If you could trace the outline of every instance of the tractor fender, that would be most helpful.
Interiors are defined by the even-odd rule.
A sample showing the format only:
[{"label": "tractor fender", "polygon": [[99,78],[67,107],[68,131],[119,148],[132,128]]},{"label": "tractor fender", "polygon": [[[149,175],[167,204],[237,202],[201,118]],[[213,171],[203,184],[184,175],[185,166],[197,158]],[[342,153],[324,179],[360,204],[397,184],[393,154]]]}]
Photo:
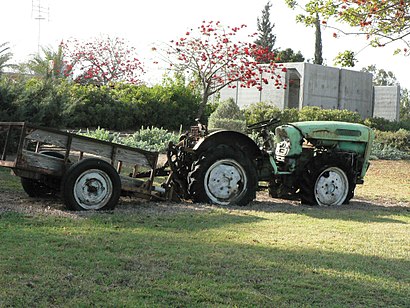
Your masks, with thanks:
[{"label": "tractor fender", "polygon": [[206,151],[210,148],[216,147],[221,144],[227,145],[241,150],[244,154],[253,159],[261,155],[261,151],[255,142],[251,138],[244,134],[239,132],[227,130],[221,130],[212,133],[207,136],[199,141],[195,146],[193,150],[198,153]]}]

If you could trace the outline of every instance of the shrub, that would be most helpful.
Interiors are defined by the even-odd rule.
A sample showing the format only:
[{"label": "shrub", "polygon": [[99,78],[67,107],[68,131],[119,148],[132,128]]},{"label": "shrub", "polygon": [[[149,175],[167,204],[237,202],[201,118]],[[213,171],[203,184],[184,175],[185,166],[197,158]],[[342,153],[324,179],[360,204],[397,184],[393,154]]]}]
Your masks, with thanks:
[{"label": "shrub", "polygon": [[290,108],[292,109],[286,109],[282,110],[280,117],[281,121],[282,124],[299,121],[299,110],[294,108]]},{"label": "shrub", "polygon": [[112,87],[108,86],[81,85],[57,80],[45,80],[34,78],[19,78],[17,81],[3,75],[0,79],[0,121],[24,121],[43,126],[75,128],[84,127],[103,127],[116,130],[137,129],[143,126],[150,126],[165,127],[176,131],[181,125],[188,127],[194,123],[195,116],[199,105],[200,97],[195,89],[189,86],[185,86],[184,81],[168,79],[163,85],[157,85],[152,87],[117,84]]},{"label": "shrub", "polygon": [[371,159],[378,159],[393,160],[410,159],[410,155],[408,152],[402,151],[392,146],[388,145],[383,145],[383,144],[376,141],[375,141],[372,148],[371,155]]},{"label": "shrub", "polygon": [[208,121],[208,125],[209,129],[224,129],[233,130],[241,132],[246,132],[246,126],[245,117],[242,112],[233,100],[234,99],[228,99],[228,100],[221,102],[214,112],[210,116]]},{"label": "shrub", "polygon": [[79,132],[79,134],[93,138],[106,141],[113,142],[150,151],[164,152],[167,148],[170,141],[177,143],[179,140],[179,134],[174,133],[162,128],[150,127],[146,128],[142,128],[133,134],[122,135],[119,133],[113,133],[103,128],[98,127],[96,130],[92,131],[88,130],[84,133]]},{"label": "shrub", "polygon": [[345,110],[326,109],[322,109],[319,107],[305,107],[301,110],[293,109],[286,109],[282,110],[268,103],[261,102],[259,103],[252,104],[244,111],[247,123],[250,124],[255,123],[273,118],[280,118],[282,124],[299,121],[311,121],[326,120],[350,122],[355,123],[359,123],[362,121],[360,115],[356,112]]},{"label": "shrub", "polygon": [[18,120],[16,116],[17,107],[14,103],[19,94],[24,90],[24,86],[19,82],[4,77],[0,77],[0,121],[16,121]]},{"label": "shrub", "polygon": [[244,120],[240,120],[221,118],[210,118],[209,123],[209,129],[222,129],[231,130],[244,133],[244,131],[245,133],[247,128],[246,123]]},{"label": "shrub", "polygon": [[98,127],[96,130],[92,131],[91,132],[88,128],[84,133],[80,131],[77,132],[77,134],[93,138],[100,140],[111,142],[115,142],[119,143],[121,142],[117,142],[120,140],[119,133],[111,133],[110,131],[103,128]]},{"label": "shrub", "polygon": [[339,121],[355,123],[360,123],[362,120],[360,116],[357,112],[353,112],[348,110],[328,109],[323,109],[319,107],[313,106],[315,107],[305,107],[299,111],[299,121],[318,121],[322,120],[327,121]]},{"label": "shrub", "polygon": [[61,127],[64,122],[61,111],[64,109],[65,101],[65,96],[54,85],[54,83],[46,80],[32,78],[28,80],[21,80],[23,88],[20,88],[18,93],[16,93],[13,103],[15,106],[15,120],[20,121],[26,121],[36,125],[56,127]]},{"label": "shrub", "polygon": [[410,131],[402,129],[397,130],[399,131],[393,132],[387,132],[376,130],[375,131],[375,138],[377,142],[384,146],[395,148],[402,151],[410,151]]},{"label": "shrub", "polygon": [[152,128],[143,128],[133,134],[122,137],[115,141],[128,146],[144,149],[149,151],[153,151],[164,152],[167,148],[170,141],[177,143],[179,139],[179,134],[174,133],[162,128],[150,127]]},{"label": "shrub", "polygon": [[281,110],[277,107],[276,107],[271,104],[264,102],[259,102],[249,105],[244,111],[244,112],[247,124],[252,124],[273,118],[281,118],[282,114]]},{"label": "shrub", "polygon": [[364,122],[364,124],[374,129],[382,131],[396,131],[400,129],[410,130],[410,120],[400,121],[390,121],[384,118],[379,117],[376,117],[372,118],[367,118]]}]

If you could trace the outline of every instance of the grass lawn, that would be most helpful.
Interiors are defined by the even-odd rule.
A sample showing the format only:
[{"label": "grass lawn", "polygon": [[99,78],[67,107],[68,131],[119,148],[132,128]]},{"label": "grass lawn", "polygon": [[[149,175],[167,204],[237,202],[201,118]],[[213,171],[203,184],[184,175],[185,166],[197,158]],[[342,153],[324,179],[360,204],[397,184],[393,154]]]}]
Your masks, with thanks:
[{"label": "grass lawn", "polygon": [[387,200],[392,200],[410,202],[410,160],[393,161],[383,160],[371,161],[370,167],[365,177],[365,183],[362,185],[358,185],[356,191],[356,196],[363,198],[374,200],[374,199]]},{"label": "grass lawn", "polygon": [[[312,207],[280,201],[268,204],[258,201],[247,207],[222,208],[188,204],[136,203],[126,200],[112,213],[63,213],[67,215],[47,215],[47,209],[41,212],[0,211],[0,307],[59,306],[118,306],[133,307],[138,306],[159,307],[169,306],[192,307],[210,306],[271,307],[281,306],[370,307],[410,307],[410,206],[385,206],[371,200],[388,200],[390,204],[397,202],[409,202],[409,162],[381,162],[372,163],[366,183],[356,192],[360,200],[340,207]],[[0,170],[0,188],[7,194],[22,195],[16,178]]]}]

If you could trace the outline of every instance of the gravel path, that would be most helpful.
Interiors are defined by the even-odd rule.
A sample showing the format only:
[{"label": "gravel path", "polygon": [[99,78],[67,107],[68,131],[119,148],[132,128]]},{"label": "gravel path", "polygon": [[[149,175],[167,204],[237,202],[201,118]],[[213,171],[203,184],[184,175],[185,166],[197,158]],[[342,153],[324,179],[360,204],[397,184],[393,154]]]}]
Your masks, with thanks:
[{"label": "gravel path", "polygon": [[[0,194],[0,215],[5,212],[17,212],[29,215],[50,215],[58,217],[80,218],[90,214],[87,212],[75,212],[66,210],[61,200],[57,198],[41,199],[30,198],[23,193],[16,192],[14,193],[6,192]],[[134,198],[122,197],[114,212],[129,214],[136,213],[168,213],[186,211],[208,211],[219,207],[205,204],[195,204],[188,202],[173,203],[148,201]],[[266,192],[258,192],[256,200],[246,207],[241,207],[233,206],[224,208],[229,210],[244,211],[252,211],[273,212],[284,211],[289,212],[296,210],[304,209],[308,210],[315,207],[302,205],[298,202],[279,199],[271,199]],[[338,211],[361,209],[372,210],[401,211],[405,209],[410,212],[410,203],[402,202],[395,202],[383,200],[373,201],[369,201],[357,199],[353,199],[349,205],[344,205],[336,207],[324,208],[324,210],[340,210]]]}]

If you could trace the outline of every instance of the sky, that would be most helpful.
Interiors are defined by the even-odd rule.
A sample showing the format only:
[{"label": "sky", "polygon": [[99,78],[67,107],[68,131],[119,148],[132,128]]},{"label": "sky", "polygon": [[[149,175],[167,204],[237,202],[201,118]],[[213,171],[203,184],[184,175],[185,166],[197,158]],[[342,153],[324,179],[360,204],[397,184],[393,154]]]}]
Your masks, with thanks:
[{"label": "sky", "polygon": [[[205,1],[187,0],[148,0],[144,1],[116,0],[0,0],[0,44],[8,41],[14,56],[12,62],[23,62],[38,51],[38,45],[50,47],[56,50],[59,43],[63,40],[75,38],[85,40],[106,35],[123,38],[136,48],[140,58],[145,64],[147,83],[152,84],[160,81],[164,72],[157,66],[152,65],[153,59],[152,47],[181,37],[190,29],[198,27],[204,21],[219,21],[225,25],[233,26],[248,25],[246,32],[253,33],[257,31],[257,18],[261,17],[263,9],[268,0],[239,1],[235,0],[209,0]],[[355,36],[339,36],[336,40],[333,36],[334,30],[322,28],[323,56],[326,65],[334,66],[334,58],[340,51],[349,50],[359,53],[355,56],[358,61],[353,71],[374,64],[380,69],[391,71],[395,74],[401,86],[410,89],[410,79],[408,75],[410,67],[410,57],[392,54],[399,45],[391,45],[381,48],[366,47],[367,43],[364,38]],[[287,7],[284,0],[271,0],[271,22],[275,24],[273,32],[276,36],[275,48],[292,48],[295,52],[300,51],[308,59],[314,59],[314,28],[308,28],[295,22],[295,16],[302,11],[293,11]],[[40,27],[37,19],[39,2],[42,9]]]}]

